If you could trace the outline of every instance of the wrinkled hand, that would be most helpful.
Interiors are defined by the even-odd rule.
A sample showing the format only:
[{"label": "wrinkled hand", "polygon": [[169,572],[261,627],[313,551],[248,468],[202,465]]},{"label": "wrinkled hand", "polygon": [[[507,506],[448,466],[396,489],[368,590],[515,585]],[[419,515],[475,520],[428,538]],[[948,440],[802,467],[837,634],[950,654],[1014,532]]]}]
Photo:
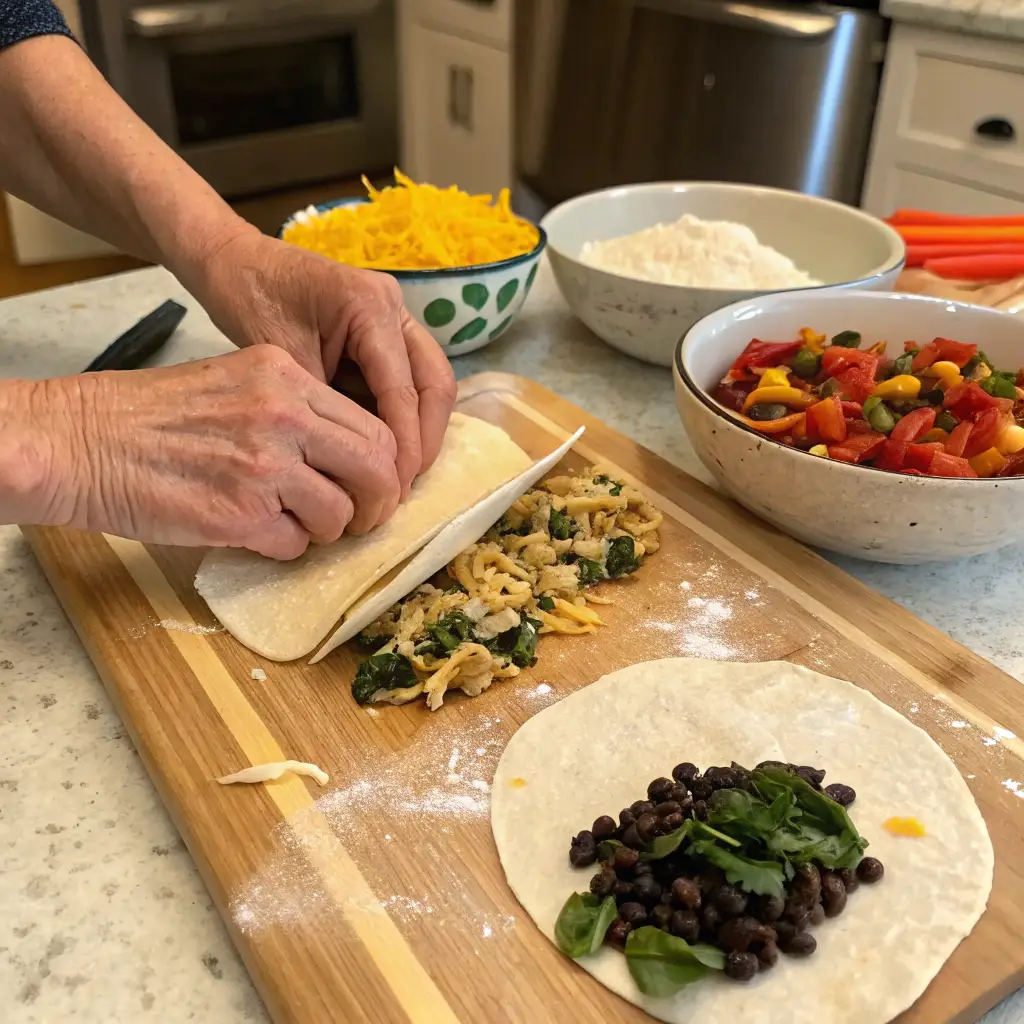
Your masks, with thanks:
[{"label": "wrinkled hand", "polygon": [[236,353],[161,369],[93,374],[46,382],[36,407],[39,428],[49,440],[51,493],[65,512],[36,517],[39,522],[60,520],[68,525],[159,543],[245,547],[277,559],[297,558],[310,542],[335,541],[343,531],[363,533],[395,512],[401,491],[395,464],[397,445],[389,427],[306,371],[281,347],[257,346]]},{"label": "wrinkled hand", "polygon": [[285,350],[303,367],[324,382],[332,382],[342,359],[354,361],[376,399],[377,412],[391,430],[397,442],[397,470],[403,499],[416,476],[433,463],[439,451],[456,396],[455,379],[443,351],[405,309],[398,283],[388,275],[348,267],[246,228],[216,249],[194,290],[218,327],[239,347],[268,343]]}]

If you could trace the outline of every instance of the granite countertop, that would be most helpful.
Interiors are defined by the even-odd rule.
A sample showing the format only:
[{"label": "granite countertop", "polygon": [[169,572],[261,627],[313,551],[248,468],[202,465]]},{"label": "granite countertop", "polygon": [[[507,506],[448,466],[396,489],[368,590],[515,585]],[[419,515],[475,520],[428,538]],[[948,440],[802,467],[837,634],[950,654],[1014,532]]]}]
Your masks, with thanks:
[{"label": "granite countertop", "polygon": [[881,14],[896,21],[978,35],[1024,40],[1024,0],[881,0]]},{"label": "granite countertop", "polygon": [[[263,1022],[268,1019],[182,843],[166,815],[93,669],[16,527],[0,527],[0,975],[0,1001],[7,1024],[53,1024],[72,1019],[89,1024],[152,1020],[165,1024]],[[678,424],[669,371],[637,363],[605,347],[567,312],[545,266],[520,320],[495,344],[455,361],[460,378],[486,369],[513,372],[537,379],[703,480],[709,480]],[[173,363],[231,348],[167,272],[153,269],[1,302],[0,376],[36,378],[80,371],[113,338],[169,297],[188,304],[191,312],[159,360]],[[963,563],[918,567],[879,566],[836,558],[840,565],[1024,681],[1024,648],[1019,627],[1020,589],[1024,576],[1024,545]],[[1018,995],[993,1011],[986,1024],[1024,1023],[1024,996]]]}]

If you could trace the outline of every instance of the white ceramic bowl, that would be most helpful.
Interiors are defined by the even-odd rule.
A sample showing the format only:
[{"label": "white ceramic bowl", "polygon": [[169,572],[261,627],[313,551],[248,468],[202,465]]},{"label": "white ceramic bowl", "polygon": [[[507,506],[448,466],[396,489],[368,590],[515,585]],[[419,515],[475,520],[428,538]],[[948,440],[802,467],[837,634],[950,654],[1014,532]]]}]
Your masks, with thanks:
[{"label": "white ceramic bowl", "polygon": [[[522,307],[535,279],[540,259],[546,244],[546,236],[541,228],[537,244],[530,252],[492,263],[455,268],[387,271],[400,284],[404,302],[413,317],[423,324],[450,358],[475,351],[485,346],[505,332]],[[367,202],[361,198],[347,198],[322,203],[292,215],[278,231],[279,238],[295,217],[326,211],[336,207]]]},{"label": "white ceramic bowl", "polygon": [[738,184],[697,182],[639,184],[588,193],[557,206],[540,222],[548,237],[550,261],[563,296],[574,313],[604,341],[629,355],[659,365],[670,366],[679,340],[700,318],[731,303],[768,292],[685,287],[642,281],[603,271],[578,260],[584,243],[618,237],[690,214],[705,220],[728,220],[749,226],[760,241],[785,255],[810,276],[826,283],[813,291],[824,291],[834,287],[890,290],[903,267],[905,248],[898,234],[885,223],[859,210],[836,202],[789,191]]},{"label": "white ceramic bowl", "polygon": [[911,476],[825,459],[783,445],[727,416],[709,394],[751,339],[791,340],[806,325],[831,336],[845,329],[860,331],[865,345],[887,339],[891,352],[901,352],[905,340],[929,341],[938,336],[979,344],[997,368],[1016,370],[1024,363],[1024,322],[1005,312],[921,296],[852,291],[776,293],[721,309],[696,324],[679,344],[674,367],[676,402],[684,426],[698,456],[726,492],[748,509],[800,540],[830,550],[874,561],[910,564],[974,556],[1024,539],[1024,478],[955,479]]}]

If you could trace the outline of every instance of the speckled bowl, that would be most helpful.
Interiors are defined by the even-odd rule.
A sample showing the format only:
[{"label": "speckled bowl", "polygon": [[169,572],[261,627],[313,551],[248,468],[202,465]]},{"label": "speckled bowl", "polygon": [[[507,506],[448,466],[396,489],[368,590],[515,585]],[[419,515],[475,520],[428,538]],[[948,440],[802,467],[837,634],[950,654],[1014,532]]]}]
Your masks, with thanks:
[{"label": "speckled bowl", "polygon": [[[538,228],[540,235],[537,244],[530,252],[497,262],[449,269],[387,271],[399,282],[405,303],[411,314],[427,328],[449,357],[473,352],[485,346],[505,332],[520,310],[532,286],[547,239],[545,231]],[[294,214],[281,227],[278,236],[299,216],[316,214],[336,207],[367,202],[359,197],[321,203]]]},{"label": "speckled bowl", "polygon": [[703,219],[732,221],[751,227],[759,241],[788,256],[801,270],[826,283],[810,290],[817,292],[849,288],[891,290],[903,266],[906,250],[898,234],[885,223],[861,211],[833,201],[784,190],[747,185],[708,182],[637,184],[594,192],[571,199],[550,211],[540,223],[549,239],[549,258],[560,289],[571,310],[602,340],[629,355],[657,365],[671,366],[678,341],[700,318],[733,302],[771,292],[687,287],[643,281],[604,271],[579,261],[584,243],[619,237],[690,214]]},{"label": "speckled bowl", "polygon": [[929,340],[937,336],[978,343],[998,368],[1016,369],[1024,363],[1024,322],[1005,312],[921,296],[863,292],[795,292],[769,295],[720,310],[698,322],[678,345],[674,367],[676,403],[682,422],[698,456],[725,491],[747,508],[793,536],[812,545],[873,561],[909,564],[947,560],[981,554],[1024,539],[1024,478],[955,479],[909,476],[817,457],[781,444],[731,418],[709,395],[752,337],[779,340],[795,337],[798,329],[807,325],[830,336],[847,329],[860,331],[866,344],[885,339],[901,351],[903,340]]}]

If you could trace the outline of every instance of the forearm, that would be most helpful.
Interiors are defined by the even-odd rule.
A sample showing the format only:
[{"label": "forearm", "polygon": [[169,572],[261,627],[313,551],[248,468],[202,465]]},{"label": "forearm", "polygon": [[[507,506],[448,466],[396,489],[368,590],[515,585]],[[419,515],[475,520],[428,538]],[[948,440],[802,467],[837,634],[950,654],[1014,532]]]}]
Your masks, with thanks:
[{"label": "forearm", "polygon": [[165,264],[190,288],[210,255],[229,239],[249,229],[205,181],[152,132],[115,93],[77,45],[67,38],[47,36],[27,40],[0,52],[0,186],[50,214],[142,258]]}]

